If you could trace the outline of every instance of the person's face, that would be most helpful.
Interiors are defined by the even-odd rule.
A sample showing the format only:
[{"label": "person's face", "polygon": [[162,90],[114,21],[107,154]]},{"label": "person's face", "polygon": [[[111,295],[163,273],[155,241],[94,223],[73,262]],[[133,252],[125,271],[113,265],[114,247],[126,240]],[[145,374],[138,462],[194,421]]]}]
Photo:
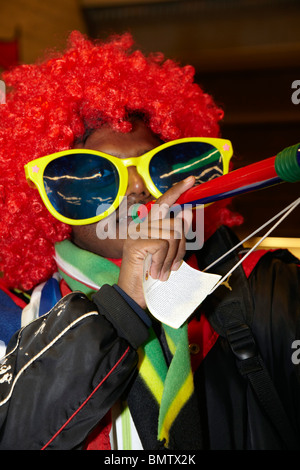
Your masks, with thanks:
[{"label": "person's face", "polygon": [[[121,158],[128,158],[137,157],[156,147],[162,143],[160,139],[152,133],[148,127],[140,120],[133,121],[133,128],[131,132],[127,133],[119,133],[106,126],[94,131],[87,139],[84,145],[78,145],[78,147],[99,151]],[[100,239],[97,235],[97,228],[98,222],[94,224],[79,226],[73,226],[72,235],[73,242],[82,248],[108,258],[121,258],[123,252],[124,238],[104,239]],[[149,192],[143,179],[136,170],[136,167],[129,167],[128,171],[127,206],[138,203],[145,204],[154,199]],[[117,209],[116,218],[116,233],[118,233],[119,223],[128,223],[132,219],[122,220],[119,221],[119,212]],[[103,227],[106,223],[106,218],[99,222]]]}]

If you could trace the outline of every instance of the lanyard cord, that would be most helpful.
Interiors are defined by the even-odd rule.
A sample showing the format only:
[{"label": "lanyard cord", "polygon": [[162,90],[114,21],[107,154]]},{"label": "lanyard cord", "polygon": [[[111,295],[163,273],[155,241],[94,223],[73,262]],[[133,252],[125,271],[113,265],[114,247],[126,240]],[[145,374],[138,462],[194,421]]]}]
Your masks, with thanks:
[{"label": "lanyard cord", "polygon": [[230,253],[241,245],[250,238],[252,238],[255,234],[278,218],[278,217],[282,216],[266,233],[241,259],[238,263],[237,263],[229,270],[227,274],[222,277],[219,281],[209,293],[210,294],[221,284],[225,281],[232,272],[249,256],[251,252],[255,250],[260,243],[289,215],[298,205],[300,202],[300,198],[296,199],[296,200],[265,223],[240,242],[204,269],[204,273],[206,271],[216,264],[222,259]]}]

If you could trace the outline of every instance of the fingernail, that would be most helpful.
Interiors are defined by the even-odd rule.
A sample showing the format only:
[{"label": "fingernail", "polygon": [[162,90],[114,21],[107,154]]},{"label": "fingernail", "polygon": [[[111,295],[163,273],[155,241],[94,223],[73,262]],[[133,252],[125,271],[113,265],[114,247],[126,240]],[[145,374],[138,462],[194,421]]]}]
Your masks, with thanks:
[{"label": "fingernail", "polygon": [[161,282],[162,280],[163,282],[168,280],[169,276],[170,276],[170,272],[168,271],[164,273],[161,278]]},{"label": "fingernail", "polygon": [[183,180],[184,182],[185,183],[189,183],[193,181],[194,180],[194,176],[190,176]]},{"label": "fingernail", "polygon": [[183,261],[179,261],[175,263],[174,263],[171,269],[174,271],[178,270],[180,267]]}]

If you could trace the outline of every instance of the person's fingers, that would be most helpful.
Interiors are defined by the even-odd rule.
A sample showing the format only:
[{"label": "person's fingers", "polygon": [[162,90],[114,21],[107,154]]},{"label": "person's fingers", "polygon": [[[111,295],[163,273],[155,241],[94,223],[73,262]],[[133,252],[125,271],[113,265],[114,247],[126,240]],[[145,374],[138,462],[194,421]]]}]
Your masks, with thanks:
[{"label": "person's fingers", "polygon": [[170,249],[170,244],[169,240],[159,239],[156,244],[152,242],[151,246],[147,247],[147,252],[151,255],[151,259],[150,274],[153,279],[161,279],[161,276],[164,276],[166,271],[165,264],[166,262],[169,263],[169,259],[170,255],[169,251]]},{"label": "person's fingers", "polygon": [[170,207],[174,204],[175,204],[180,195],[192,187],[195,183],[195,177],[191,176],[177,183],[169,189],[161,197],[157,199],[156,203],[159,204],[166,204]]},{"label": "person's fingers", "polygon": [[119,284],[122,289],[143,307],[145,302],[142,286],[143,267],[146,256],[150,254],[152,259],[150,270],[151,277],[164,281],[168,279],[171,270],[177,270],[182,261],[185,253],[185,232],[191,222],[191,217],[181,211],[170,214],[170,207],[174,205],[181,194],[191,187],[192,187],[195,181],[194,177],[191,177],[178,183],[171,188],[159,199],[143,222],[134,225],[130,224],[128,228],[128,236],[124,245],[122,262],[119,279]]},{"label": "person's fingers", "polygon": [[[177,253],[176,257],[174,258],[171,270],[177,270],[180,266],[185,255],[186,249],[186,236],[188,233],[192,224],[193,216],[192,209],[186,209],[179,212],[176,216],[174,220],[178,220],[176,227],[180,222],[181,226],[181,235]],[[178,232],[178,227],[177,230]]]},{"label": "person's fingers", "polygon": [[185,251],[181,246],[181,240],[174,231],[168,239],[164,238],[163,232],[161,240],[167,242],[162,249],[164,250],[164,258],[158,253],[152,256],[152,262],[150,271],[151,275],[154,279],[158,278],[159,280],[163,281],[167,280],[170,274],[173,265],[175,260],[181,260],[184,255]]},{"label": "person's fingers", "polygon": [[[177,270],[180,266],[184,257],[186,249],[186,235],[191,227],[193,216],[192,209],[184,209],[179,212],[172,218],[151,221],[151,237],[162,238],[169,240],[173,244],[172,240],[175,239],[179,240],[176,244],[176,248],[177,252],[170,250],[172,254],[173,258],[170,268],[169,259],[168,258],[164,271]],[[168,277],[165,274],[164,279]]]},{"label": "person's fingers", "polygon": [[131,239],[127,239],[124,245],[123,256],[118,283],[119,286],[133,299],[143,308],[145,308],[145,302],[142,284],[143,270],[144,262],[148,254],[151,254],[152,260],[150,271],[152,277],[157,279],[160,275],[169,249],[169,240],[155,239],[140,239],[136,241]]}]

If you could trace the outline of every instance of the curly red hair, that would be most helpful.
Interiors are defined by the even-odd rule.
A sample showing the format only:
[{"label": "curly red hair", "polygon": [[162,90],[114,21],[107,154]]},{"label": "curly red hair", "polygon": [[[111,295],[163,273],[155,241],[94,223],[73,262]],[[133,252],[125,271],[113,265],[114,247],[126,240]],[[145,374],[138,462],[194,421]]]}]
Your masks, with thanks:
[{"label": "curly red hair", "polygon": [[172,60],[166,60],[161,53],[145,56],[138,50],[132,50],[133,40],[129,33],[110,38],[107,42],[92,41],[76,31],[71,33],[66,51],[33,65],[21,65],[2,76],[9,90],[5,105],[0,105],[0,210],[1,214],[0,229],[0,268],[5,284],[9,287],[17,287],[27,290],[49,277],[57,269],[53,256],[55,243],[70,237],[71,228],[55,219],[44,206],[36,189],[27,184],[24,174],[24,164],[35,158],[71,148],[77,140],[82,139],[87,129],[99,127],[108,122],[116,131],[127,132],[131,130],[130,115],[137,112],[146,116],[148,127],[164,141],[191,136],[219,136],[219,123],[223,116],[223,111],[217,107],[210,96],[194,83],[194,69],[190,66],[181,67]]}]

